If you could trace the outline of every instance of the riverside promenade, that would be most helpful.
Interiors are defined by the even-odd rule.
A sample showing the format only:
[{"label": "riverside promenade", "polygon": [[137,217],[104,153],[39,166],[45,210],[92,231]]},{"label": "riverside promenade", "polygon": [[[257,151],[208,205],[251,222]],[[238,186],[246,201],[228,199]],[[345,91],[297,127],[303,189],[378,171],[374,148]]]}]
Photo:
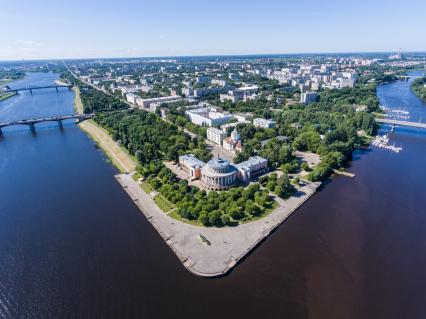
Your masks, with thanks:
[{"label": "riverside promenade", "polygon": [[143,191],[137,182],[133,180],[131,174],[120,174],[115,177],[128,194],[188,270],[193,274],[204,277],[214,277],[223,275],[230,271],[237,263],[253,249],[300,206],[315,193],[320,183],[310,183],[300,188],[297,196],[284,200],[276,197],[279,207],[264,218],[234,227],[217,228],[213,227],[199,227],[178,221],[168,216],[156,205],[151,196]]}]

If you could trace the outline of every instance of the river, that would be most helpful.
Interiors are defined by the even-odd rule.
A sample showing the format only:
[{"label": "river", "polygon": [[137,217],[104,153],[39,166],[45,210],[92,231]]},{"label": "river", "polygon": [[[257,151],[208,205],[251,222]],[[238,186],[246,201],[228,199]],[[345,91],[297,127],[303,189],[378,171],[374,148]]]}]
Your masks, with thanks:
[{"label": "river", "polygon": [[[349,171],[356,174],[356,178],[336,177],[295,213],[226,277],[215,279],[196,278],[187,271],[113,178],[116,170],[89,138],[74,125],[66,123],[61,130],[55,123],[38,124],[34,135],[25,127],[6,128],[0,140],[0,318],[268,318],[340,318],[426,318],[426,201],[425,190],[426,132],[416,129],[396,128],[391,141],[404,150],[398,154],[379,149],[356,151]],[[72,114],[73,93],[65,89],[58,93],[54,89],[23,93],[0,103],[0,121],[49,115]],[[410,80],[381,85],[377,91],[383,105],[397,108],[403,105],[417,115],[426,114],[426,105],[409,90]],[[29,74],[27,78],[10,84],[14,87],[54,83],[57,74]]]}]

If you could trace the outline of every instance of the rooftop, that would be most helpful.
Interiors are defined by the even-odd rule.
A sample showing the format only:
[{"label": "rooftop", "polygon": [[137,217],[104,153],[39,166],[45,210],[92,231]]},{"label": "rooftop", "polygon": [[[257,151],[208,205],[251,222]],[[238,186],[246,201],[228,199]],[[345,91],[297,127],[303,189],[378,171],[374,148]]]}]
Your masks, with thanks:
[{"label": "rooftop", "polygon": [[180,156],[180,159],[186,162],[186,166],[187,165],[190,167],[197,167],[197,166],[201,167],[205,165],[206,164],[197,158],[192,154],[186,154],[188,155],[184,155]]}]

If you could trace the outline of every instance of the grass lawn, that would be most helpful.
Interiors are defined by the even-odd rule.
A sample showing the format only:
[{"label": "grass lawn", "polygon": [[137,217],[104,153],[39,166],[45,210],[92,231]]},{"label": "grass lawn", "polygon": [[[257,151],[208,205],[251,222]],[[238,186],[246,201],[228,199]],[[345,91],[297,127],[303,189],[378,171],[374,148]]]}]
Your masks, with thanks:
[{"label": "grass lawn", "polygon": [[154,200],[157,205],[161,209],[166,213],[175,208],[175,205],[173,204],[164,197],[161,195],[159,194],[154,197]]},{"label": "grass lawn", "polygon": [[197,220],[188,220],[183,218],[174,210],[167,215],[171,217],[174,219],[184,223],[196,226],[198,226],[205,227]]},{"label": "grass lawn", "polygon": [[278,207],[278,203],[275,201],[274,201],[271,207],[266,209],[264,213],[258,216],[254,216],[250,218],[247,218],[243,220],[240,222],[241,224],[250,222],[258,220],[263,218],[267,216],[272,212]]},{"label": "grass lawn", "polygon": [[148,194],[149,194],[155,190],[147,183],[145,182],[140,185],[144,192]]}]

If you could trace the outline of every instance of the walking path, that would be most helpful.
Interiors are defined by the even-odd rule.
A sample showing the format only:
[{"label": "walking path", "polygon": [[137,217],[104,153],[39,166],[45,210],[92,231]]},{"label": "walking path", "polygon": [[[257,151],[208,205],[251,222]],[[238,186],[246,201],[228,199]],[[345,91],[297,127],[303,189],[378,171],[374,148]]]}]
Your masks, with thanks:
[{"label": "walking path", "polygon": [[115,177],[150,222],[189,271],[199,276],[208,277],[220,276],[228,272],[244,257],[309,198],[314,194],[320,183],[310,183],[300,188],[298,196],[283,200],[277,197],[279,207],[267,216],[258,220],[243,224],[236,227],[227,227],[219,228],[195,226],[178,221],[168,216],[160,210],[151,197],[142,190],[137,182],[132,179],[131,174],[122,174]]},{"label": "walking path", "polygon": [[[131,172],[135,170],[136,164],[123,149],[113,141],[107,132],[96,125],[93,120],[82,122],[80,127],[95,139],[120,170],[128,173],[116,175],[117,180],[150,222],[188,270],[194,274],[205,277],[213,277],[223,275],[230,270],[300,206],[315,193],[320,183],[308,183],[298,189],[297,195],[285,200],[279,198],[275,199],[279,207],[263,218],[234,227],[217,228],[213,227],[200,227],[184,223],[167,216],[157,205],[150,194],[144,192],[137,181],[133,180]],[[76,90],[76,107],[78,111],[82,111],[80,93]]]}]

